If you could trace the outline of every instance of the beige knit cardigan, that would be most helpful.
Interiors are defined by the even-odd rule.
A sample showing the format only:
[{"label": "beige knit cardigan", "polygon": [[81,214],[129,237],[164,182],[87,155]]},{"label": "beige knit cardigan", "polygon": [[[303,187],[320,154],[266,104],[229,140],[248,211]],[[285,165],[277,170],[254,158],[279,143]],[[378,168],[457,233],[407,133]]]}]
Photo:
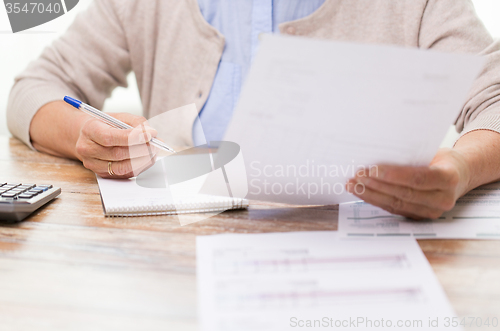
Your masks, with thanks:
[{"label": "beige knit cardigan", "polygon": [[[12,134],[31,147],[29,131],[30,122],[38,109],[49,102],[60,100],[66,95],[71,95],[100,109],[115,87],[126,86],[126,75],[133,70],[136,76],[142,102],[144,116],[149,118],[171,109],[194,103],[199,111],[207,99],[225,44],[224,36],[204,20],[196,0],[95,0],[87,10],[79,15],[66,33],[49,47],[17,77],[9,98],[7,114],[9,128]],[[457,130],[465,132],[478,129],[500,131],[500,49],[478,18],[470,0],[327,0],[316,12],[302,19],[281,24],[280,33],[317,38],[375,44],[388,44],[451,52],[482,54],[488,58],[487,65],[468,96],[464,100],[464,106],[456,121]],[[169,132],[168,143],[175,146],[192,145],[192,125],[195,116],[178,113],[162,128]]]}]

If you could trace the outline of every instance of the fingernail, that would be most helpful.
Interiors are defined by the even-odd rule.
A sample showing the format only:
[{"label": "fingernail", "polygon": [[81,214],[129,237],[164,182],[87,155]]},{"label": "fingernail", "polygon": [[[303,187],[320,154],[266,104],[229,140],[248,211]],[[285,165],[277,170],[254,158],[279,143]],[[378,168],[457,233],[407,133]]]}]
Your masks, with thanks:
[{"label": "fingernail", "polygon": [[157,130],[151,127],[147,126],[145,126],[146,131],[152,135],[154,137],[156,137],[158,133],[157,134]]}]

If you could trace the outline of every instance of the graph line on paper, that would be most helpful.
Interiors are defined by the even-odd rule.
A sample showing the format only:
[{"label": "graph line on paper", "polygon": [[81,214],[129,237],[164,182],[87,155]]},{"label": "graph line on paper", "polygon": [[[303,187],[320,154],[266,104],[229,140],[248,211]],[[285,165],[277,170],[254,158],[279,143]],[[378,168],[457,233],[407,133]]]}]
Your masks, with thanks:
[{"label": "graph line on paper", "polygon": [[222,282],[217,285],[217,297],[216,301],[217,309],[224,311],[232,311],[297,309],[343,305],[377,304],[394,303],[410,303],[423,302],[426,298],[420,287],[358,288],[345,289],[325,288],[314,282],[302,282],[298,283],[290,282],[271,284],[274,286],[263,286],[256,282],[242,282],[236,283]]},{"label": "graph line on paper", "polygon": [[381,269],[385,268],[402,269],[408,267],[408,261],[406,256],[401,254],[387,255],[355,256],[323,256],[325,257],[312,256],[306,251],[272,251],[258,252],[241,250],[243,251],[216,251],[214,255],[214,272],[217,274],[248,274],[275,273],[288,273],[314,271],[320,270],[327,271],[353,270],[356,269]]}]

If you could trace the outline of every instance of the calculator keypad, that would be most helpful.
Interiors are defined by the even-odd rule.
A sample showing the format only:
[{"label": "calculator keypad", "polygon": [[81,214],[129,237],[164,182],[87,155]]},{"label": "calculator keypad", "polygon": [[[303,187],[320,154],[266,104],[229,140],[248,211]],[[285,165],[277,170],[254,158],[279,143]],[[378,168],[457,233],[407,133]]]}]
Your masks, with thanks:
[{"label": "calculator keypad", "polygon": [[38,185],[32,184],[10,183],[0,182],[0,197],[15,200],[19,199],[28,200],[52,188],[52,185]]}]

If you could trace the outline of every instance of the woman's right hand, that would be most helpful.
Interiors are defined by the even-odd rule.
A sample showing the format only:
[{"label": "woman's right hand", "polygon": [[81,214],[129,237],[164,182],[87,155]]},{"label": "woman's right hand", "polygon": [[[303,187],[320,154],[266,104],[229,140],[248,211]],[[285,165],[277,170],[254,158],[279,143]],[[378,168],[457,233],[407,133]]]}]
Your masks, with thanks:
[{"label": "woman's right hand", "polygon": [[[81,127],[80,134],[76,143],[76,153],[78,158],[82,161],[84,166],[104,178],[128,178],[136,176],[153,165],[156,159],[157,150],[154,145],[148,144],[150,140],[157,135],[157,131],[147,125],[147,120],[143,117],[125,113],[110,113],[110,115],[123,122],[131,125],[134,129],[125,130],[113,128],[97,119],[91,118],[86,121]],[[108,171],[108,163],[111,162],[110,166],[112,175]]]}]

